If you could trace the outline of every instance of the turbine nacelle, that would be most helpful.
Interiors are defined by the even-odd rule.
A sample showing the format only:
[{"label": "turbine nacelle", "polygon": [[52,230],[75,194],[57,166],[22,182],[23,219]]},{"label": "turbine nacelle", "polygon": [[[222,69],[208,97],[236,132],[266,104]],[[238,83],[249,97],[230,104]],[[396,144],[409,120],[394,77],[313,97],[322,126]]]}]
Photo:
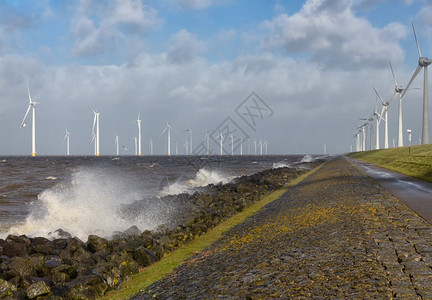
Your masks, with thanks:
[{"label": "turbine nacelle", "polygon": [[395,88],[395,92],[400,94],[401,93],[406,89],[404,88],[400,85],[396,85]]},{"label": "turbine nacelle", "polygon": [[426,57],[420,57],[418,61],[418,64],[423,67],[425,67],[431,64],[432,62],[432,60]]}]

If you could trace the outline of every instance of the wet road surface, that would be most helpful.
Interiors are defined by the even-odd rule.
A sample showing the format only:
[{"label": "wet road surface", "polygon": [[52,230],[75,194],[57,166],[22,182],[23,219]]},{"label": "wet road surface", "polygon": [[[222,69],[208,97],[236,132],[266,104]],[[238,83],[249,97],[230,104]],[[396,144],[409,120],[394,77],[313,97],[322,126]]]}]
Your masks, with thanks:
[{"label": "wet road surface", "polygon": [[355,160],[349,158],[349,160],[381,185],[410,208],[430,223],[432,223],[432,183],[423,181],[415,178],[368,163]]}]

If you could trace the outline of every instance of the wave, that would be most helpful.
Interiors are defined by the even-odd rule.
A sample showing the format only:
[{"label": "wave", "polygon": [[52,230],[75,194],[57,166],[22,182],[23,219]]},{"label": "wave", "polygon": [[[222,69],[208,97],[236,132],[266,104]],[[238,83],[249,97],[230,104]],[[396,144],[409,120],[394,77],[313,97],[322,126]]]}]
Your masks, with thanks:
[{"label": "wave", "polygon": [[198,171],[193,179],[188,180],[184,181],[180,181],[181,178],[171,184],[166,178],[166,184],[159,193],[159,196],[174,195],[184,193],[191,193],[197,188],[206,186],[210,184],[216,184],[220,182],[224,184],[229,182],[235,177],[229,176],[219,171],[212,170],[208,170],[203,168]]},{"label": "wave", "polygon": [[70,182],[62,182],[51,188],[44,191],[38,195],[38,200],[33,202],[30,206],[30,213],[23,224],[12,226],[6,234],[25,234],[29,236],[44,236],[50,238],[57,238],[56,230],[60,228],[85,241],[89,234],[96,234],[103,237],[111,237],[113,233],[125,230],[133,225],[139,226],[140,230],[152,229],[166,222],[166,215],[162,209],[158,208],[158,202],[148,203],[146,208],[151,214],[147,213],[145,219],[136,214],[132,216],[121,210],[122,206],[141,200],[149,194],[142,187],[142,183],[125,178],[124,175],[103,169],[82,168],[73,173]]},{"label": "wave", "polygon": [[315,159],[310,155],[306,155],[304,156],[303,156],[301,160],[300,159],[299,163],[309,163],[314,161]]},{"label": "wave", "polygon": [[273,163],[272,169],[273,167],[273,169],[280,168],[288,167],[291,168],[292,166],[291,164],[283,162],[282,160],[281,162],[279,162]]}]

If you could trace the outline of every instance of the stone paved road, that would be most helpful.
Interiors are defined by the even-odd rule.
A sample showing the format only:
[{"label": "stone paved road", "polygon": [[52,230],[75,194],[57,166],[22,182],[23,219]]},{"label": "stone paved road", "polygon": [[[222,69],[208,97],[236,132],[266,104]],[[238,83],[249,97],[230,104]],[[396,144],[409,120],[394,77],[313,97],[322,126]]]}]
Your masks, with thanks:
[{"label": "stone paved road", "polygon": [[154,284],[133,299],[251,299],[285,298],[308,299],[375,298],[432,299],[432,227],[370,178],[362,173],[344,158],[339,157],[331,161],[254,216],[232,230],[221,240],[188,261],[166,278]]}]

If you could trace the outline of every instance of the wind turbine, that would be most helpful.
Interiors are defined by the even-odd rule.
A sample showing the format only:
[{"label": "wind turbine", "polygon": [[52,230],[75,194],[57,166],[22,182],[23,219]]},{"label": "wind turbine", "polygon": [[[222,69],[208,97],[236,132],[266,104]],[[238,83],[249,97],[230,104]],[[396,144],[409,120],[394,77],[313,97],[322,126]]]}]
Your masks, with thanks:
[{"label": "wind turbine", "polygon": [[151,138],[149,144],[150,155],[153,155],[153,142]]},{"label": "wind turbine", "polygon": [[220,131],[218,136],[220,140],[220,155],[223,155],[223,136],[222,131],[221,133]]},{"label": "wind turbine", "polygon": [[[92,111],[94,114],[93,129],[92,127],[93,136],[95,139],[95,154],[96,156],[100,156],[99,139],[99,135],[100,131],[99,122],[100,113],[95,111],[92,108]],[[96,125],[96,133],[94,130]]]},{"label": "wind turbine", "polygon": [[231,133],[231,156],[235,155],[234,154],[234,137]]},{"label": "wind turbine", "polygon": [[70,134],[66,128],[66,132],[64,137],[63,142],[66,140],[66,155],[69,156],[70,154]]},{"label": "wind turbine", "polygon": [[[388,137],[388,107],[394,98],[393,98],[389,101],[384,101],[382,97],[380,95],[375,88],[373,88],[376,94],[382,103],[381,118],[383,118],[385,122],[384,135],[384,148],[387,149],[389,148]],[[384,114],[384,118],[383,116]]]},{"label": "wind turbine", "polygon": [[264,154],[263,153],[263,144],[262,140],[259,140],[258,147],[259,145],[260,151],[260,155]]},{"label": "wind turbine", "polygon": [[141,150],[141,123],[140,114],[139,112],[137,120],[133,122],[136,123],[137,123],[138,131],[138,156],[141,156],[142,155]]},{"label": "wind turbine", "polygon": [[243,145],[242,147],[243,141],[241,137],[240,138],[240,154],[242,157],[243,153]]},{"label": "wind turbine", "polygon": [[184,146],[185,148],[185,154],[188,155],[189,154],[189,150],[188,149],[189,143],[187,139],[186,138]]},{"label": "wind turbine", "polygon": [[134,141],[135,151],[135,156],[139,155],[138,154],[137,143],[137,137],[134,137]]},{"label": "wind turbine", "polygon": [[267,140],[265,140],[263,145],[265,149],[265,155],[268,155],[268,144]]},{"label": "wind turbine", "polygon": [[190,134],[190,155],[194,154],[191,152],[193,152],[192,139],[192,129],[190,128],[184,131],[188,131]]},{"label": "wind turbine", "polygon": [[166,130],[167,132],[167,136],[168,140],[167,144],[168,146],[167,155],[170,156],[171,154],[170,149],[171,147],[170,143],[171,145],[171,140],[170,133],[171,127],[168,123],[167,121],[166,126],[161,135],[162,136],[165,132]]},{"label": "wind turbine", "polygon": [[399,99],[398,104],[398,147],[402,147],[403,145],[403,135],[402,114],[402,93],[404,92],[405,88],[398,84],[393,70],[391,62],[389,62],[392,74],[394,81],[395,87],[394,89],[395,91],[390,102],[391,102],[397,95]]},{"label": "wind turbine", "polygon": [[428,94],[428,67],[432,62],[432,60],[426,57],[423,57],[420,49],[415,30],[413,22],[412,27],[414,35],[418,53],[419,58],[418,61],[418,65],[406,87],[404,91],[402,92],[401,97],[402,98],[419,72],[424,68],[424,77],[423,98],[423,109],[422,132],[422,144],[429,144],[429,123]]},{"label": "wind turbine", "polygon": [[206,154],[208,157],[210,149],[209,148],[209,141],[210,135],[208,131],[207,131],[205,135],[206,145]]},{"label": "wind turbine", "polygon": [[380,129],[379,131],[380,124],[383,119],[382,115],[377,111],[377,106],[375,106],[374,114],[376,117],[376,143],[375,148],[376,150],[380,149]]},{"label": "wind turbine", "polygon": [[116,155],[119,156],[119,136],[117,135],[115,135],[115,141],[116,151]]},{"label": "wind turbine", "polygon": [[27,82],[27,88],[29,101],[29,105],[26,112],[22,122],[21,125],[21,127],[26,127],[26,125],[25,121],[28,115],[31,108],[32,108],[32,156],[35,157],[36,155],[36,140],[35,121],[35,106],[40,103],[32,101],[28,83],[28,80]]}]

